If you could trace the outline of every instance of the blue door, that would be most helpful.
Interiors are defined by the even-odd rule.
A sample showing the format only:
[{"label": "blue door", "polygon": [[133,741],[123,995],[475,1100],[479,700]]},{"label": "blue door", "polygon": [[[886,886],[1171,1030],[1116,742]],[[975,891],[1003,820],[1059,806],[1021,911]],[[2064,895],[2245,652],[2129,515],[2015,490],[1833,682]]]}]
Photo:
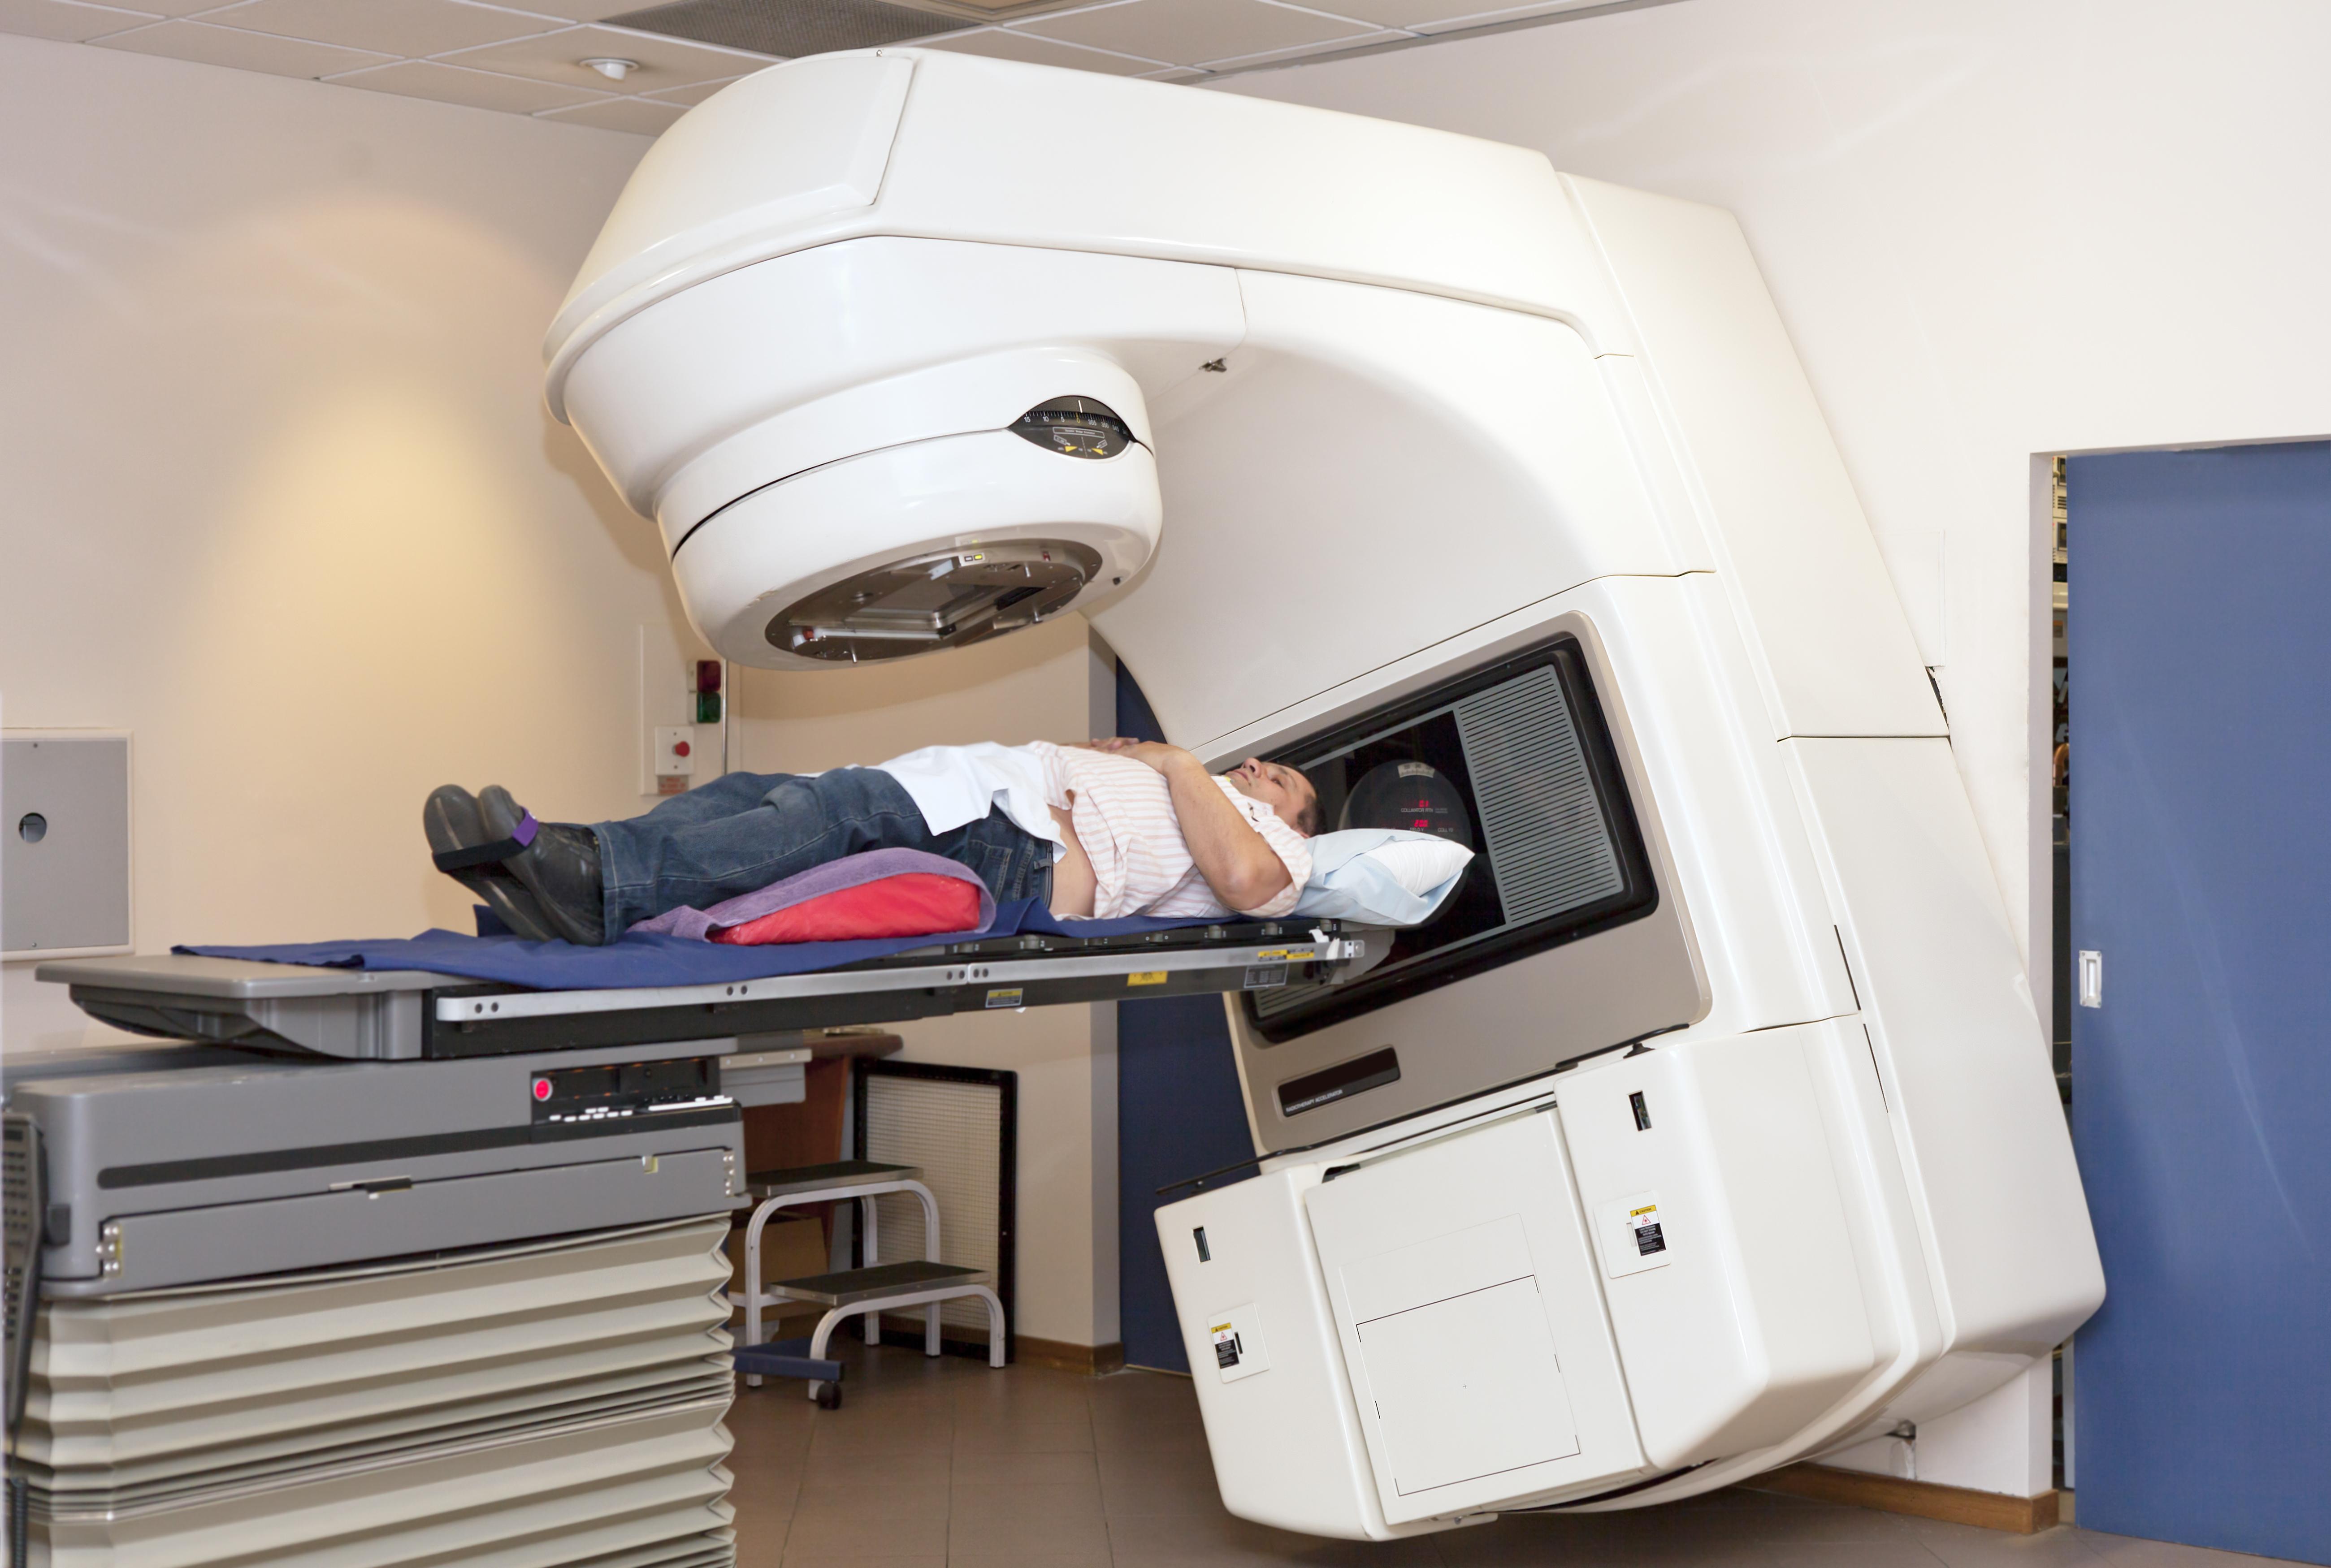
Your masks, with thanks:
[{"label": "blue door", "polygon": [[2331,1563],[2331,442],[2073,459],[2069,466],[2072,948],[2100,956],[2101,1004],[2072,1010],[2072,1127],[2107,1274],[2107,1300],[2078,1338],[2078,1511],[2082,1526],[2254,1554]]},{"label": "blue door", "polygon": [[[1158,1194],[1157,1188],[1220,1169],[1253,1155],[1232,1045],[1220,996],[1204,995],[1118,1003],[1120,1334],[1127,1364],[1185,1373],[1188,1370],[1153,1217],[1156,1208],[1186,1193]],[[1120,664],[1118,680],[1118,733],[1137,738],[1164,738],[1132,675]]]}]

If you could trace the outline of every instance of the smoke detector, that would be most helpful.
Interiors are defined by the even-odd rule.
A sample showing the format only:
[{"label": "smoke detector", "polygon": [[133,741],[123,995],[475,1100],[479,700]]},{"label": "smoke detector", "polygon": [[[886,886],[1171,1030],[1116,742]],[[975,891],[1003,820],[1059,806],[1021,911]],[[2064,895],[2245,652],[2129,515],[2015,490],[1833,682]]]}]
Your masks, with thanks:
[{"label": "smoke detector", "polygon": [[580,64],[599,73],[612,81],[621,82],[630,74],[640,68],[639,62],[629,59],[612,57],[593,57],[579,61]]}]

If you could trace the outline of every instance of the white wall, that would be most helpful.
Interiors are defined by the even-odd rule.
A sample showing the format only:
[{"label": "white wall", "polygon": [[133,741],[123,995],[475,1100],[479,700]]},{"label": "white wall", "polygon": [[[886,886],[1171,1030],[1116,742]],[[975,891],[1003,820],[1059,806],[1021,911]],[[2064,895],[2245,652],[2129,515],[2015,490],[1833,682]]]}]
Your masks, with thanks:
[{"label": "white wall", "polygon": [[[2321,274],[2331,243],[2331,186],[2321,172],[2331,121],[2320,66],[2331,54],[2331,10],[2312,0],[1689,0],[1480,39],[1236,77],[1223,90],[1405,120],[1544,149],[1561,170],[1725,206],[1738,214],[1807,367],[1948,705],[1957,757],[2026,950],[2047,940],[2046,727],[2046,571],[2036,551],[2034,453],[2331,433],[2331,298]],[[1920,1477],[2011,1491],[2045,1485],[2045,1383],[2028,1379],[1966,1415],[1993,1439],[1965,1443],[1936,1424],[1921,1437]]]},{"label": "white wall", "polygon": [[[623,510],[572,433],[542,409],[538,338],[646,139],[246,72],[0,35],[0,462],[11,503],[0,521],[0,695],[10,727],[123,727],[135,731],[136,946],[290,940],[468,927],[470,898],[424,859],[418,808],[435,784],[504,782],[546,817],[588,821],[642,811],[641,728],[684,719],[686,661],[696,655],[651,525]],[[1022,1073],[1021,1297],[1025,1333],[1089,1345],[1117,1340],[1114,1030],[1109,1010],[1070,1008],[908,1028],[910,1054]],[[742,682],[740,765],[803,771],[955,739],[1080,738],[1108,725],[1112,676],[1073,617],[1047,631],[893,670]],[[112,1037],[17,964],[0,973],[0,1046],[15,1050]]]},{"label": "white wall", "polygon": [[[10,727],[118,726],[135,731],[136,946],[310,938],[468,926],[470,899],[424,859],[418,808],[435,784],[505,782],[549,816],[589,819],[641,810],[635,737],[639,627],[670,666],[674,721],[681,622],[651,525],[624,514],[574,436],[542,410],[538,337],[646,138],[128,53],[0,35],[0,686]],[[79,1042],[91,1026],[23,965],[9,965],[0,1007],[7,1050]]]},{"label": "white wall", "polygon": [[[1108,1345],[1118,1342],[1115,1010],[1107,1003],[958,1017],[900,1024],[907,1059],[1014,1070],[1019,1076],[1017,1332],[1073,1345]],[[1070,616],[990,643],[883,666],[803,674],[740,670],[736,678],[739,765],[757,772],[813,772],[837,765],[877,763],[923,745],[1078,739],[1114,732],[1114,668],[1079,615]]]}]

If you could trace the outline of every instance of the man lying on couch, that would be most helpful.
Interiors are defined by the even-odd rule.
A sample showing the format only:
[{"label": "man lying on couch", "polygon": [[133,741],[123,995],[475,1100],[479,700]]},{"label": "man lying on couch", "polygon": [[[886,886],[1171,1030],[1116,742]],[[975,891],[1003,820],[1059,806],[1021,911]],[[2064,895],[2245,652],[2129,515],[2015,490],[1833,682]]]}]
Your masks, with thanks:
[{"label": "man lying on couch", "polygon": [[498,785],[475,795],[450,784],[431,794],[423,823],[439,864],[480,896],[515,935],[596,946],[614,940],[633,924],[677,908],[707,907],[852,854],[883,849],[921,850],[959,862],[977,875],[999,902],[1036,898],[1062,917],[1279,916],[1292,909],[1312,870],[1308,839],[1321,828],[1316,791],[1299,771],[1251,757],[1223,775],[1209,775],[1192,754],[1165,744],[1113,738],[1076,745],[935,746],[880,765],[805,775],[728,774],[635,818],[588,825],[538,822]]}]

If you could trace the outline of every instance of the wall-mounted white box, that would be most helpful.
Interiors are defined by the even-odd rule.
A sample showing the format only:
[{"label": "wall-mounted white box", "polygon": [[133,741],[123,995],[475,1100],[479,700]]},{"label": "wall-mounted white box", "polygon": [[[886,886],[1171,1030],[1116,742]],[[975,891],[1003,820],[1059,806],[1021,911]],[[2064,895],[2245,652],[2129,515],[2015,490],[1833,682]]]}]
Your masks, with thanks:
[{"label": "wall-mounted white box", "polygon": [[10,730],[0,733],[0,960],[119,954],[131,951],[130,736],[124,730]]}]

